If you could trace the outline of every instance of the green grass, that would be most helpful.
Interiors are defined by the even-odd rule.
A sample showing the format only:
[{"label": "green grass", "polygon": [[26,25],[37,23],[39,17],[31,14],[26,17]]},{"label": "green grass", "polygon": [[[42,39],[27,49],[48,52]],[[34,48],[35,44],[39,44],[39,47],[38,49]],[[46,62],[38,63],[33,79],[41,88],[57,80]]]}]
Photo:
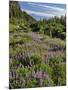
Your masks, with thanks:
[{"label": "green grass", "polygon": [[27,43],[33,40],[32,39],[32,38],[26,35],[16,36],[17,35],[14,35],[10,36],[10,40],[9,43],[11,44],[15,44],[13,45],[17,44],[20,44]]},{"label": "green grass", "polygon": [[47,38],[49,39],[44,39],[44,42],[51,47],[55,45],[57,45],[61,47],[61,48],[65,48],[66,44],[64,43],[66,42],[58,38]]}]

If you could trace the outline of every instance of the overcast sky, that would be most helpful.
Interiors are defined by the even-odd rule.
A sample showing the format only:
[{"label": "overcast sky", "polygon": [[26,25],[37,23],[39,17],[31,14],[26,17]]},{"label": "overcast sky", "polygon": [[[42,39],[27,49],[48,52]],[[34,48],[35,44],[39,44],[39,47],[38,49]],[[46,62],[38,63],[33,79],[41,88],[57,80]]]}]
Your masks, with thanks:
[{"label": "overcast sky", "polygon": [[48,3],[44,3],[30,2],[19,2],[20,6],[22,11],[26,11],[29,15],[33,16],[35,19],[39,20],[41,17],[41,19],[44,18],[50,18],[56,16],[60,17],[61,15],[65,15],[66,13],[66,5],[64,4],[56,4]]}]

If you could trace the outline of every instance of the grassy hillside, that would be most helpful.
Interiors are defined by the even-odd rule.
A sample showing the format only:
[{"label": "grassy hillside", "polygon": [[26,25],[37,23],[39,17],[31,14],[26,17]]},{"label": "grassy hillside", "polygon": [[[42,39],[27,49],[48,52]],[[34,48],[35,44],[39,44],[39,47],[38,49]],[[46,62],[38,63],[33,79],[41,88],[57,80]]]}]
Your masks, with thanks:
[{"label": "grassy hillside", "polygon": [[[9,17],[10,21],[9,19],[10,24],[9,28],[10,26],[10,32],[12,32],[19,29],[27,29],[29,27],[30,23],[32,23],[36,22],[36,20],[25,12],[25,11],[22,12],[20,8],[19,3],[16,1],[12,2],[14,1],[10,1],[9,4]],[[11,30],[11,28],[12,28],[12,29]]]},{"label": "grassy hillside", "polygon": [[28,21],[36,21],[34,18],[29,15],[24,11],[22,12],[20,8],[19,3],[16,1],[12,2],[14,1],[10,1],[9,4],[9,18],[15,18],[20,19],[20,18],[25,20]]}]

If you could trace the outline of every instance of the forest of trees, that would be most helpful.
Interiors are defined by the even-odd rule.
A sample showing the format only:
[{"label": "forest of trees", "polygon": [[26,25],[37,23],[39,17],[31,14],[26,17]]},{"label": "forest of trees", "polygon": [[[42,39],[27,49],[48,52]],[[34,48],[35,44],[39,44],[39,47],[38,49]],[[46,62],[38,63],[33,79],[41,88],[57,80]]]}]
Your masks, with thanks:
[{"label": "forest of trees", "polygon": [[[58,86],[62,86],[66,85],[66,14],[65,16],[61,16],[60,18],[55,16],[55,17],[48,19],[44,18],[43,21],[41,18],[39,21],[35,20],[32,16],[28,15],[25,11],[22,12],[20,8],[19,3],[16,1],[10,1],[9,4],[9,87],[10,89],[17,88],[30,88],[35,87]],[[40,39],[38,38],[43,37]],[[39,34],[40,36],[40,37],[38,36]]]},{"label": "forest of trees", "polygon": [[51,37],[55,37],[60,38],[64,40],[65,40],[66,34],[66,16],[61,16],[60,18],[55,16],[54,18],[51,18],[47,20],[48,19],[44,19],[30,25],[30,27],[31,27],[33,31],[38,31],[42,33]]}]

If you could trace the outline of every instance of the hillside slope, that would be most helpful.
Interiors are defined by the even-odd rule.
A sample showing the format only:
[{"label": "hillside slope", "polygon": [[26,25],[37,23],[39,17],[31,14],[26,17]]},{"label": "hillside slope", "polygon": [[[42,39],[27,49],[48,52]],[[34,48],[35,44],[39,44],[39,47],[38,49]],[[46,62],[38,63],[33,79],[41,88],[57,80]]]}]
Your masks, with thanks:
[{"label": "hillside slope", "polygon": [[22,12],[20,8],[19,4],[16,0],[15,2],[11,1],[9,3],[9,17],[10,19],[14,18],[21,19],[25,21],[31,22],[35,22],[36,20],[25,12],[25,11]]}]

